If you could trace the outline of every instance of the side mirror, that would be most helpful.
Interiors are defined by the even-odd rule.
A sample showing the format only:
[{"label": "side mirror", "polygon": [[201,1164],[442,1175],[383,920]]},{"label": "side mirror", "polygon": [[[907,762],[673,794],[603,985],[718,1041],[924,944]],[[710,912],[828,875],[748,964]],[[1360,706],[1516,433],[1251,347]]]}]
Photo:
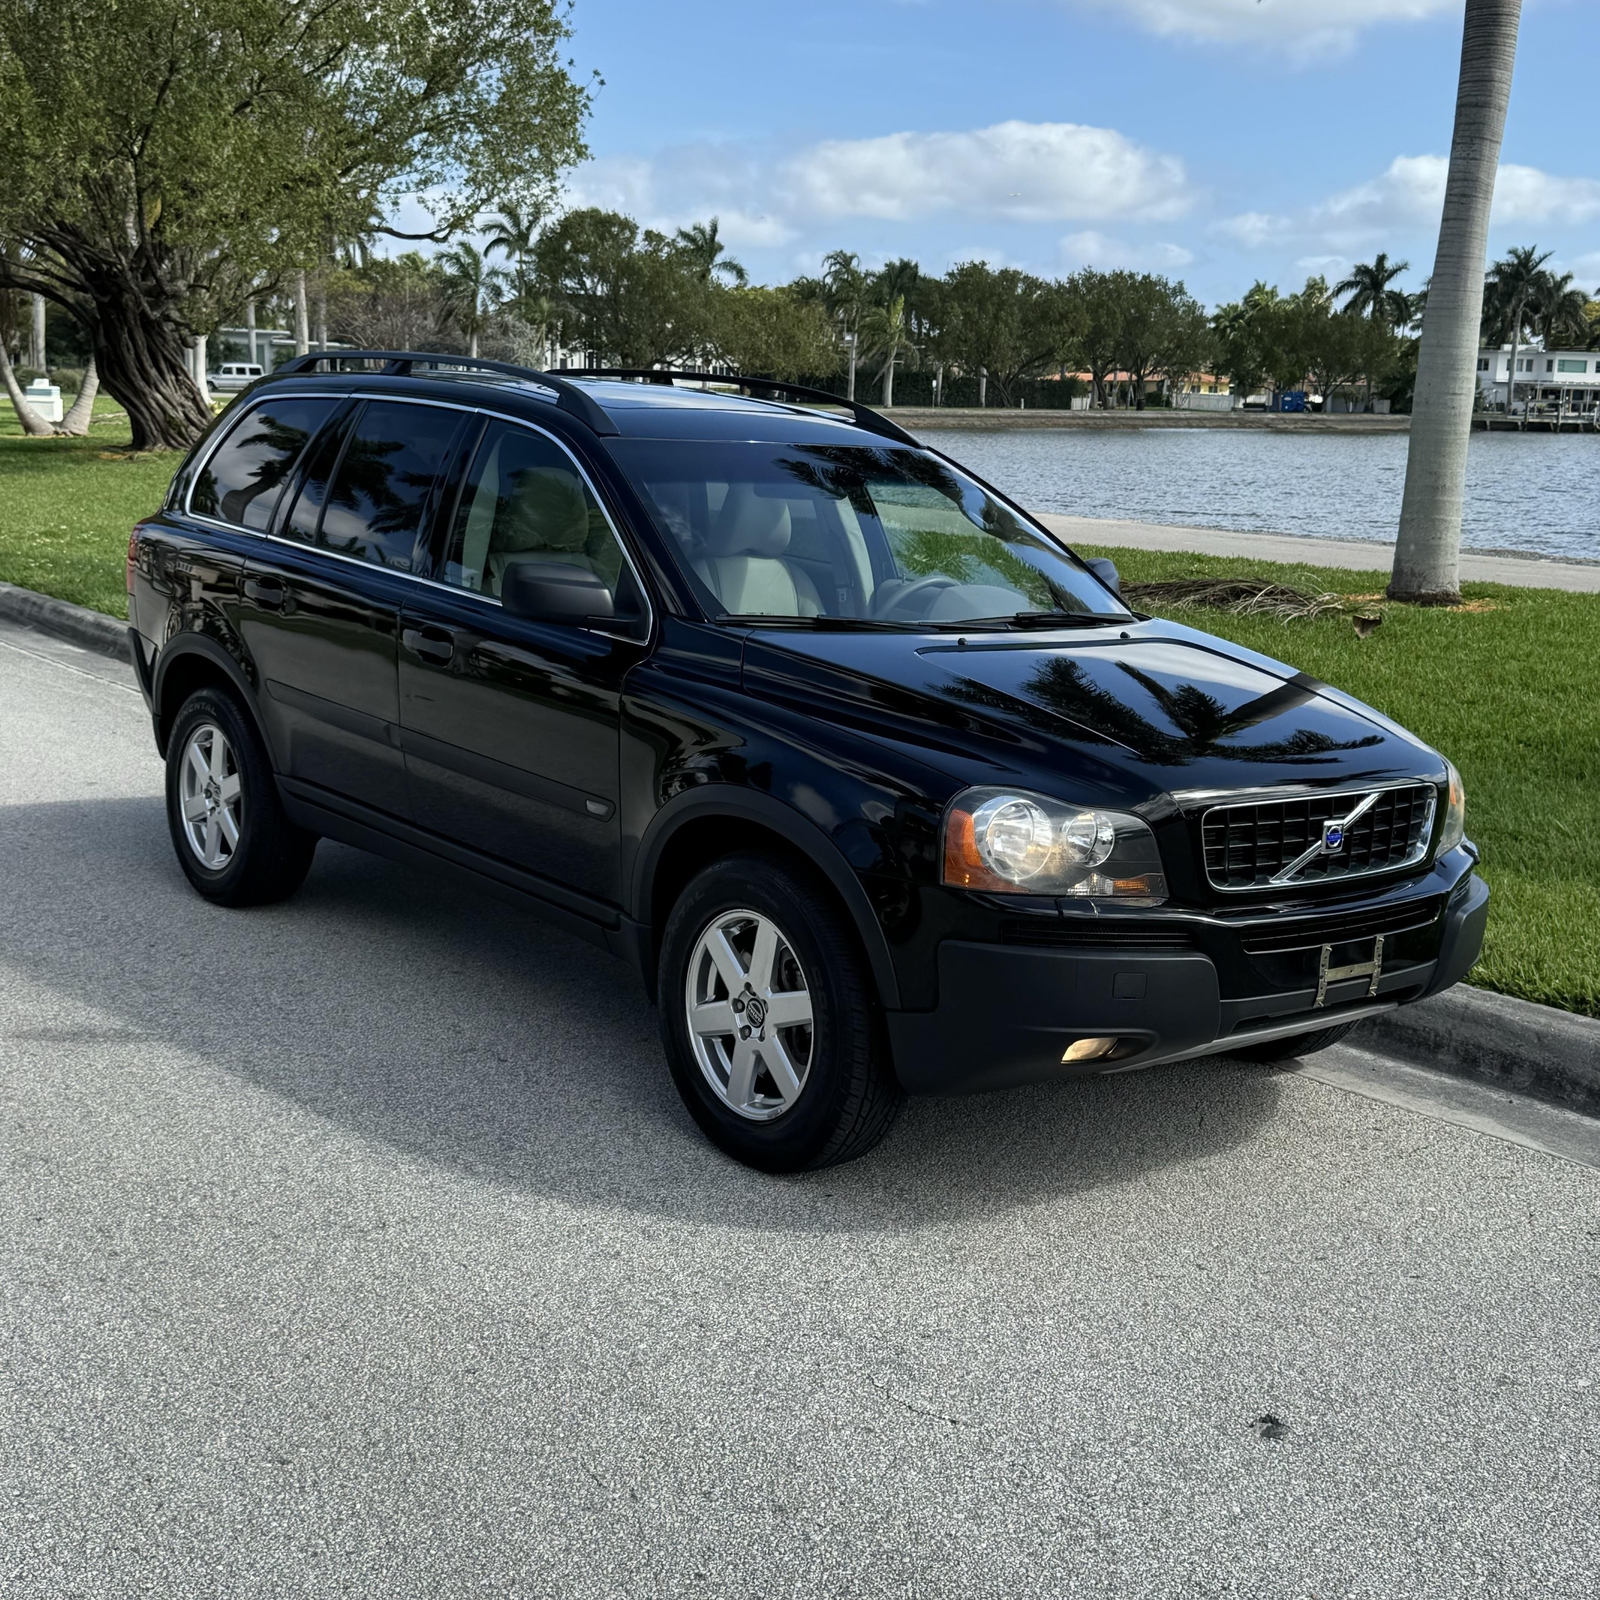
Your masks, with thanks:
[{"label": "side mirror", "polygon": [[1115,594],[1120,597],[1120,577],[1115,564],[1108,558],[1085,558],[1085,564],[1094,575]]},{"label": "side mirror", "polygon": [[511,615],[535,621],[581,625],[593,619],[608,620],[614,616],[614,594],[600,577],[584,566],[532,557],[509,561],[504,571],[500,596],[504,610]]}]

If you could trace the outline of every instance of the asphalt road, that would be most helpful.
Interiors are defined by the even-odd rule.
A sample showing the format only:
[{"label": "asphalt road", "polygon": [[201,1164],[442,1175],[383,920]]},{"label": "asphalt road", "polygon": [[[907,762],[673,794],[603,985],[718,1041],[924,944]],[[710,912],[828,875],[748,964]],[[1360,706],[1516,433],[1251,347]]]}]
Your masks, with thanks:
[{"label": "asphalt road", "polygon": [[882,1150],[853,1166],[791,1181],[747,1173],[705,1146],[675,1100],[640,991],[623,969],[559,934],[445,883],[328,845],[296,902],[244,914],[193,897],[170,855],[146,715],[124,668],[0,627],[0,1593],[33,1596],[1021,1596],[1212,1597],[1594,1596],[1600,1567],[1600,1171],[1312,1078],[1219,1061],[972,1101],[913,1103]]}]

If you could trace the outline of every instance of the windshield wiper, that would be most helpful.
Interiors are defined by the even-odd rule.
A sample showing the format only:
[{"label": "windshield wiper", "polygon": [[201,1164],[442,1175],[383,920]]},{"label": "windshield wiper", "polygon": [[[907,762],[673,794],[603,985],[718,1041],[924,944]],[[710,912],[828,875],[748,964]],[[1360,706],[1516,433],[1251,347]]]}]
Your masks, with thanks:
[{"label": "windshield wiper", "polygon": [[916,622],[820,615],[816,616],[799,616],[780,614],[730,614],[715,619],[719,625],[750,627],[783,627],[816,631],[906,631],[921,632],[936,631],[948,625]]},{"label": "windshield wiper", "polygon": [[969,625],[1009,625],[1017,628],[1050,629],[1080,627],[1108,627],[1126,623],[1131,618],[1089,613],[1022,611],[1007,617],[970,619]]}]

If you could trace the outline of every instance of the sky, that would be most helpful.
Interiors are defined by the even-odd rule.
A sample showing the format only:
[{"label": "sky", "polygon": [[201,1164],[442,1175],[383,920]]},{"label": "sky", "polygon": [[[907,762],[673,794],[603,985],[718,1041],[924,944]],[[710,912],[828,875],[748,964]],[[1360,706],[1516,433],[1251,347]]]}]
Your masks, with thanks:
[{"label": "sky", "polygon": [[[732,252],[761,283],[815,271],[827,250],[852,249],[870,266],[908,255],[934,273],[971,258],[1056,276],[1088,264],[1167,272],[1211,306],[1237,297],[1258,277],[1287,289],[1385,251],[1412,264],[1401,285],[1416,288],[1432,267],[1458,75],[1463,0],[573,0],[571,52],[578,75],[601,74],[588,136],[593,158],[570,174],[566,203],[612,206],[664,230],[715,215]],[[1600,284],[1600,131],[1591,112],[1600,86],[1600,7],[1591,0],[1526,0],[1491,236],[1491,252],[1534,242],[1591,292]]]}]

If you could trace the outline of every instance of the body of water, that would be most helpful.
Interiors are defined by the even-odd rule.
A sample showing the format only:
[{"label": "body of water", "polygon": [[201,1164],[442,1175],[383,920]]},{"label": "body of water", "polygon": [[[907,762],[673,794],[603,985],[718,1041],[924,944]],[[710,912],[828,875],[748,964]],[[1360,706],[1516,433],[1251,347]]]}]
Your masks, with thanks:
[{"label": "body of water", "polygon": [[[1397,531],[1409,439],[1405,434],[1350,435],[1200,428],[1101,430],[919,431],[919,435],[1030,509],[1089,517],[1315,536],[1392,541]],[[1600,559],[1600,435],[1473,434],[1469,445],[1463,543],[1472,548],[1529,551],[1553,557]]]}]

